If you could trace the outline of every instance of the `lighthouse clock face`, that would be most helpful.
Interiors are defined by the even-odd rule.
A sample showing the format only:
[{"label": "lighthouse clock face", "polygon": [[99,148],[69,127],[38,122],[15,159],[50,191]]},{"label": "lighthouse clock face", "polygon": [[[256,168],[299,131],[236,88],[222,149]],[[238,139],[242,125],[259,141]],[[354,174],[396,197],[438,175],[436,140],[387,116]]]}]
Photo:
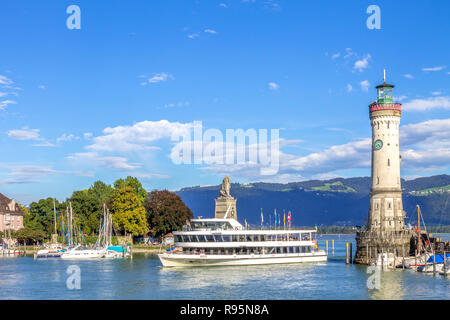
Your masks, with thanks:
[{"label": "lighthouse clock face", "polygon": [[374,150],[380,150],[382,148],[383,144],[384,143],[380,140],[376,140],[374,144]]}]

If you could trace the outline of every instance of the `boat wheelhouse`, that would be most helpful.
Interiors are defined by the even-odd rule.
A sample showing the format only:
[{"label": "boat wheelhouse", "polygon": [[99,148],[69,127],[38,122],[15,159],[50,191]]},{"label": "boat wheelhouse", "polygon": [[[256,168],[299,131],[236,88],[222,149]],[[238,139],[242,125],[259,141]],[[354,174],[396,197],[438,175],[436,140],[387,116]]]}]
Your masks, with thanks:
[{"label": "boat wheelhouse", "polygon": [[191,219],[191,226],[182,231],[173,231],[175,246],[180,250],[172,250],[158,255],[164,267],[205,266],[222,266],[291,263],[327,261],[327,256],[324,250],[319,250],[315,236],[317,230],[299,230],[289,229],[285,230],[275,229],[247,229],[234,219]]}]

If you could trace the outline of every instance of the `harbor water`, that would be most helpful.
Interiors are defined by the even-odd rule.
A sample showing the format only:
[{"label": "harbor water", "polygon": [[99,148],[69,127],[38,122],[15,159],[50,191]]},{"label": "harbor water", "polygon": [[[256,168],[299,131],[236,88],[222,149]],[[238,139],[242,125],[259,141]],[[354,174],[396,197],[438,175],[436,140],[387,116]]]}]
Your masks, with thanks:
[{"label": "harbor water", "polygon": [[[325,241],[329,240],[329,258],[327,263],[313,263],[255,266],[217,267],[164,269],[155,255],[143,253],[135,253],[132,259],[122,259],[79,261],[70,261],[58,259],[50,259],[34,260],[32,256],[0,258],[0,299],[407,299],[450,299],[450,276],[444,277],[440,275],[424,274],[410,270],[388,270],[379,272],[379,288],[369,289],[368,280],[375,273],[368,273],[367,266],[346,264],[345,249],[347,242],[353,242],[353,255],[356,250],[354,235],[324,235],[319,237],[319,247],[325,250]],[[72,275],[68,271],[70,266],[75,266],[80,272],[80,289],[72,288],[67,283]],[[443,240],[450,240],[450,234],[440,234]],[[334,240],[335,254],[331,253],[331,240]]]}]

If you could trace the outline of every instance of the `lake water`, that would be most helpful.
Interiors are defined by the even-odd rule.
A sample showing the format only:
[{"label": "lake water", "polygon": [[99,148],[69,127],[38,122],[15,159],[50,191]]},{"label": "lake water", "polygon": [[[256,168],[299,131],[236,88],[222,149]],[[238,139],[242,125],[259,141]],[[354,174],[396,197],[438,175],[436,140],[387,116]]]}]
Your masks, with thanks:
[{"label": "lake water", "polygon": [[[366,266],[352,265],[345,265],[345,242],[353,242],[353,255],[356,249],[353,235],[320,236],[319,241],[320,248],[325,248],[325,241],[329,240],[329,260],[325,263],[296,264],[259,266],[164,269],[160,267],[160,263],[156,256],[143,253],[135,253],[133,259],[103,260],[73,262],[59,259],[35,260],[31,257],[11,258],[0,258],[0,299],[446,299],[450,299],[450,277],[424,274],[408,270],[381,271],[381,286],[379,290],[366,288],[369,275]],[[69,265],[77,265],[81,271],[81,290],[69,290],[66,285],[66,281],[69,276],[66,272]],[[331,256],[331,239],[335,239],[335,256]],[[450,234],[440,235],[444,240],[450,240]]]}]

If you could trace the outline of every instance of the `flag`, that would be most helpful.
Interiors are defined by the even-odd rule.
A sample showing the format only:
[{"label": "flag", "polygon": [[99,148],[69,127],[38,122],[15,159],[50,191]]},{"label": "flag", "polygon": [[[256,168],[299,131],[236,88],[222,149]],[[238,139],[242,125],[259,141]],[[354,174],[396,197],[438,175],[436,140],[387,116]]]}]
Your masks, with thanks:
[{"label": "flag", "polygon": [[315,226],[315,230],[318,231],[318,228],[316,224]]},{"label": "flag", "polygon": [[276,208],[274,209],[275,221],[275,229],[277,225],[277,217]]},{"label": "flag", "polygon": [[245,228],[247,228],[247,222],[245,217],[244,221],[245,225]]},{"label": "flag", "polygon": [[285,229],[286,223],[286,217],[284,209],[283,212],[283,223]]},{"label": "flag", "polygon": [[290,229],[291,223],[291,213],[289,210],[288,215],[288,219],[287,217],[288,222],[288,226]]},{"label": "flag", "polygon": [[261,207],[261,227],[263,224],[263,210]]}]

